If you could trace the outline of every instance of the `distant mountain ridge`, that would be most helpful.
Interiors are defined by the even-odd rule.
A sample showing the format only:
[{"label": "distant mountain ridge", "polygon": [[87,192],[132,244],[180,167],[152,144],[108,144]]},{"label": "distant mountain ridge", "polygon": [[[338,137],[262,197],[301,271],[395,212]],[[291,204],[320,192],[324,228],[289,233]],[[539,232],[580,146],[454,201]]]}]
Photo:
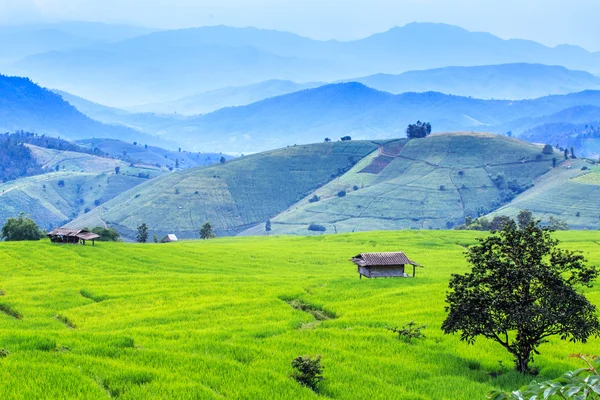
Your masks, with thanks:
[{"label": "distant mountain ridge", "polygon": [[396,94],[408,92],[418,92],[433,91],[461,96],[473,97],[483,99],[504,99],[513,100],[530,99],[559,94],[566,94],[591,89],[600,90],[600,77],[584,71],[573,71],[561,66],[553,66],[537,64],[516,63],[510,64],[477,66],[467,67],[447,67],[429,70],[406,72],[398,75],[380,74],[344,80],[359,82],[376,89]]},{"label": "distant mountain ridge", "polygon": [[290,80],[298,82],[317,81],[333,81],[380,73],[397,74],[408,71],[445,67],[449,65],[462,66],[493,65],[512,63],[534,63],[563,66],[574,70],[600,71],[600,53],[592,53],[576,46],[559,46],[552,48],[527,40],[504,40],[490,34],[474,32],[450,25],[425,23],[413,23],[359,40],[349,42],[313,40],[289,33],[251,28],[234,28],[219,26],[157,32],[116,43],[97,45],[84,49],[47,53],[29,57],[13,65],[10,72],[33,77],[45,85],[74,93],[97,102],[122,107],[145,103],[163,102],[229,86],[242,86],[272,79]]}]

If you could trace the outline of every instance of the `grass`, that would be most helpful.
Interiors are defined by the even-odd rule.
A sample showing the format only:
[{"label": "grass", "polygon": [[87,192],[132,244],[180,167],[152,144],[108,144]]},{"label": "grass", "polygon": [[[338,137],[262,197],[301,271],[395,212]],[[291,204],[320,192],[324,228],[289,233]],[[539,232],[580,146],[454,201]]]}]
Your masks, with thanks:
[{"label": "grass", "polygon": [[[465,247],[474,243],[478,232],[396,231],[310,237],[230,238],[156,245],[97,243],[95,247],[53,245],[46,241],[31,243],[0,243],[0,282],[5,294],[0,301],[23,315],[20,320],[0,312],[0,391],[6,399],[58,398],[183,399],[315,399],[319,396],[290,378],[292,359],[300,355],[322,355],[326,379],[321,388],[320,396],[338,399],[481,399],[493,388],[514,389],[531,380],[510,370],[511,358],[500,346],[482,339],[472,346],[460,342],[458,337],[443,335],[440,328],[444,317],[444,299],[450,274],[468,271],[463,254]],[[348,258],[361,251],[402,250],[425,266],[416,279],[360,279]],[[597,352],[600,339],[591,339],[586,345],[552,340],[542,346],[534,364],[541,369],[540,379],[552,378],[580,365],[566,356],[575,352]],[[567,248],[583,251],[590,262],[600,265],[600,232],[562,232],[556,235]],[[384,328],[412,321],[425,326],[425,338],[406,344]],[[600,304],[600,290],[596,287],[584,291],[593,303]]]}]

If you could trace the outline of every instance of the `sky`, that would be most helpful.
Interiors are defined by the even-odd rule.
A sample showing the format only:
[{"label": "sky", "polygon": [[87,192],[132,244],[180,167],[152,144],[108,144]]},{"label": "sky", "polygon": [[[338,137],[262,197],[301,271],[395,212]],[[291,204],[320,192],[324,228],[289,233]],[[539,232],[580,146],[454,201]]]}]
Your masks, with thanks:
[{"label": "sky", "polygon": [[592,51],[600,51],[600,26],[597,22],[600,11],[600,0],[240,0],[0,0],[0,24],[66,21],[70,20],[133,24],[149,27],[170,29],[222,24],[239,27],[250,26],[288,31],[317,39],[329,39],[350,40],[360,38],[412,22],[438,22],[457,25],[472,31],[483,31],[492,33],[503,38],[520,38],[534,40],[550,46],[567,43],[581,46]]}]

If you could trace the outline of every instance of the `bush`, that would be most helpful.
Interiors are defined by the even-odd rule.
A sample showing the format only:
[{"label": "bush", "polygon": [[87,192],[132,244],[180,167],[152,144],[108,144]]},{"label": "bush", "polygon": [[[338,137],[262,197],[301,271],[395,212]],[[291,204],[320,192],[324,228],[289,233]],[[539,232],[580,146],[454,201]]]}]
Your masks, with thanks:
[{"label": "bush", "polygon": [[36,223],[31,219],[25,216],[22,212],[17,218],[9,218],[1,231],[0,238],[7,241],[36,241],[42,239],[42,234]]},{"label": "bush", "polygon": [[352,140],[351,137],[352,136],[345,136],[340,139],[343,141],[348,141]]},{"label": "bush", "polygon": [[324,226],[317,224],[311,223],[308,228],[309,231],[324,232],[326,231],[326,228]]},{"label": "bush", "polygon": [[309,199],[309,203],[314,203],[319,201],[320,199],[316,194],[314,195],[313,196],[313,197]]},{"label": "bush", "polygon": [[546,144],[543,149],[542,152],[543,154],[550,155],[554,153],[554,149],[553,149],[552,145],[548,144]]},{"label": "bush", "polygon": [[112,228],[107,228],[101,227],[99,226],[92,229],[91,231],[96,234],[100,236],[100,238],[95,240],[97,240],[101,242],[116,242],[120,241],[120,236],[119,232]]},{"label": "bush", "polygon": [[426,328],[426,325],[419,326],[416,322],[412,321],[404,325],[400,328],[396,327],[386,327],[386,329],[398,334],[398,338],[404,340],[405,342],[409,342],[413,339],[425,338],[424,334],[421,333],[422,329]]},{"label": "bush", "polygon": [[440,185],[439,189],[440,191],[444,191],[446,189],[444,185]]},{"label": "bush", "polygon": [[345,197],[347,193],[346,192],[345,190],[341,190],[343,191],[339,191],[337,195],[339,197]]},{"label": "bush", "polygon": [[299,383],[307,387],[316,392],[318,391],[318,384],[324,380],[323,374],[324,368],[321,364],[321,356],[319,355],[315,357],[307,356],[300,356],[294,359],[291,364],[294,370],[292,377]]}]

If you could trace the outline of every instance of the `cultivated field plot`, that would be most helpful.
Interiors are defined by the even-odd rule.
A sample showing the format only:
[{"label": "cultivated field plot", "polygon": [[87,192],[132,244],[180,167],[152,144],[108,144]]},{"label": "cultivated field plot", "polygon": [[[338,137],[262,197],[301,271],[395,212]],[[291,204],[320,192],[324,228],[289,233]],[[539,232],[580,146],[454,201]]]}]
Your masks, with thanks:
[{"label": "cultivated field plot", "polygon": [[[48,242],[30,243],[0,243],[0,347],[11,352],[0,360],[0,391],[3,399],[100,399],[104,398],[137,399],[308,399],[322,397],[338,399],[482,399],[492,388],[515,389],[531,379],[512,372],[512,359],[499,345],[480,339],[473,347],[460,342],[458,336],[444,336],[440,329],[444,316],[444,299],[450,275],[468,270],[462,252],[483,233],[408,231],[307,237],[232,238],[161,245],[113,244],[99,243],[94,247],[52,245]],[[359,280],[354,265],[347,260],[360,252],[401,250],[426,267],[413,279]],[[534,364],[542,370],[539,379],[554,377],[579,365],[567,357],[570,352],[598,352],[600,339],[591,340],[588,344],[571,344],[554,339],[542,346]],[[319,396],[290,379],[292,358],[306,354],[322,354],[326,378]],[[600,264],[600,232],[565,232],[557,234],[566,248],[582,250],[590,262]],[[402,325],[413,320],[426,325],[425,338],[406,344],[384,327]],[[292,308],[287,302],[296,299],[326,311],[318,321],[313,314]],[[585,291],[594,304],[600,304],[600,286]],[[500,360],[505,366],[503,374],[496,376]]]}]

